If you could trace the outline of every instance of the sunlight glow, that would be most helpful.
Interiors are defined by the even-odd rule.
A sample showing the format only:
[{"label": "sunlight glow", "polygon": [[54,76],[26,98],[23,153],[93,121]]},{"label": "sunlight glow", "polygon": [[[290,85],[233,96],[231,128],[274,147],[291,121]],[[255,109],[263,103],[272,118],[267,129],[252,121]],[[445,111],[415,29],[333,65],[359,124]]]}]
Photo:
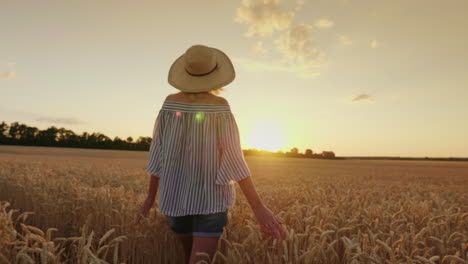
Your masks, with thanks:
[{"label": "sunlight glow", "polygon": [[250,131],[246,131],[246,142],[249,147],[259,149],[273,151],[277,151],[281,149],[285,144],[285,140],[283,132],[279,125],[272,123],[261,123],[254,126]]}]

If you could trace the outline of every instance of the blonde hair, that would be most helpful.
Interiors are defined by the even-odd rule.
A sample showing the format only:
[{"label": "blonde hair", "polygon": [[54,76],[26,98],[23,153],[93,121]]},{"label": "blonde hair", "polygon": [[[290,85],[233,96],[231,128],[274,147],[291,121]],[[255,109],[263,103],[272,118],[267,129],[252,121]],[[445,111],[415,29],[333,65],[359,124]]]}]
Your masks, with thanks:
[{"label": "blonde hair", "polygon": [[212,94],[217,95],[222,91],[224,91],[224,87],[221,87],[213,90],[207,91]]}]

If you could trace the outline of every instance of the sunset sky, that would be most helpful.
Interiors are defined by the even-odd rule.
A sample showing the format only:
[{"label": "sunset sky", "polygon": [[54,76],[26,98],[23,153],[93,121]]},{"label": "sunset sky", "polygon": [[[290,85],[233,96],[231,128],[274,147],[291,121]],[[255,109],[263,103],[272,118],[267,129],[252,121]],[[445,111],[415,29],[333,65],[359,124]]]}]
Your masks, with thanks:
[{"label": "sunset sky", "polygon": [[101,132],[110,137],[151,136],[155,118],[166,96],[179,91],[167,83],[167,73],[172,62],[193,44],[202,44],[223,50],[233,61],[238,76],[221,95],[229,101],[240,129],[242,146],[286,151],[297,146],[302,153],[308,147],[315,151],[332,150],[339,156],[468,156],[468,0],[437,1],[433,0],[314,0],[283,1],[265,0],[236,1],[232,0],[166,1],[14,1],[0,0],[0,121],[12,122],[17,121],[43,129],[52,125],[68,128],[78,132]]}]

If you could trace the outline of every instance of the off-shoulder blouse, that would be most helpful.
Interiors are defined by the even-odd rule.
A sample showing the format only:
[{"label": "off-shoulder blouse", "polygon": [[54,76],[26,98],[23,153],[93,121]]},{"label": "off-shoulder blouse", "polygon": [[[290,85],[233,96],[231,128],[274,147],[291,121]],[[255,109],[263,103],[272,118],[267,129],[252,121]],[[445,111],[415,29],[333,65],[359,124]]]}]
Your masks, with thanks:
[{"label": "off-shoulder blouse", "polygon": [[160,109],[154,124],[152,141],[150,146],[147,170],[149,174],[159,178],[159,188],[158,192],[159,210],[162,214],[170,216],[180,216],[198,214],[209,214],[223,211],[234,206],[236,198],[234,183],[252,175],[245,160],[241,147],[238,126],[229,104],[194,104],[169,101],[165,101]]}]

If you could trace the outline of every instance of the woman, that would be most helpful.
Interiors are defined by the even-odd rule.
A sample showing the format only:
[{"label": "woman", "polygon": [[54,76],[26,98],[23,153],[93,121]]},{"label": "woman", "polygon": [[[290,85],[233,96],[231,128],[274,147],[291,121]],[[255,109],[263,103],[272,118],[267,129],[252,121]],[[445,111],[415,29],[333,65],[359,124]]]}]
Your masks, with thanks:
[{"label": "woman", "polygon": [[[135,221],[135,225],[146,215],[154,203],[159,187],[159,211],[167,217],[170,228],[179,237],[183,244],[187,263],[195,263],[203,259],[210,262],[217,248],[218,241],[228,221],[228,210],[234,206],[236,194],[233,183],[237,182],[245,195],[264,233],[274,238],[285,236],[281,223],[259,198],[251,179],[251,173],[245,161],[240,144],[238,128],[229,104],[224,98],[217,96],[222,87],[233,81],[235,77],[234,67],[226,54],[217,49],[201,45],[193,45],[173,63],[169,71],[168,82],[181,92],[168,95],[155,121],[147,170],[150,175],[150,182],[148,198],[143,204]],[[210,257],[194,254],[197,252],[206,252]]]}]

